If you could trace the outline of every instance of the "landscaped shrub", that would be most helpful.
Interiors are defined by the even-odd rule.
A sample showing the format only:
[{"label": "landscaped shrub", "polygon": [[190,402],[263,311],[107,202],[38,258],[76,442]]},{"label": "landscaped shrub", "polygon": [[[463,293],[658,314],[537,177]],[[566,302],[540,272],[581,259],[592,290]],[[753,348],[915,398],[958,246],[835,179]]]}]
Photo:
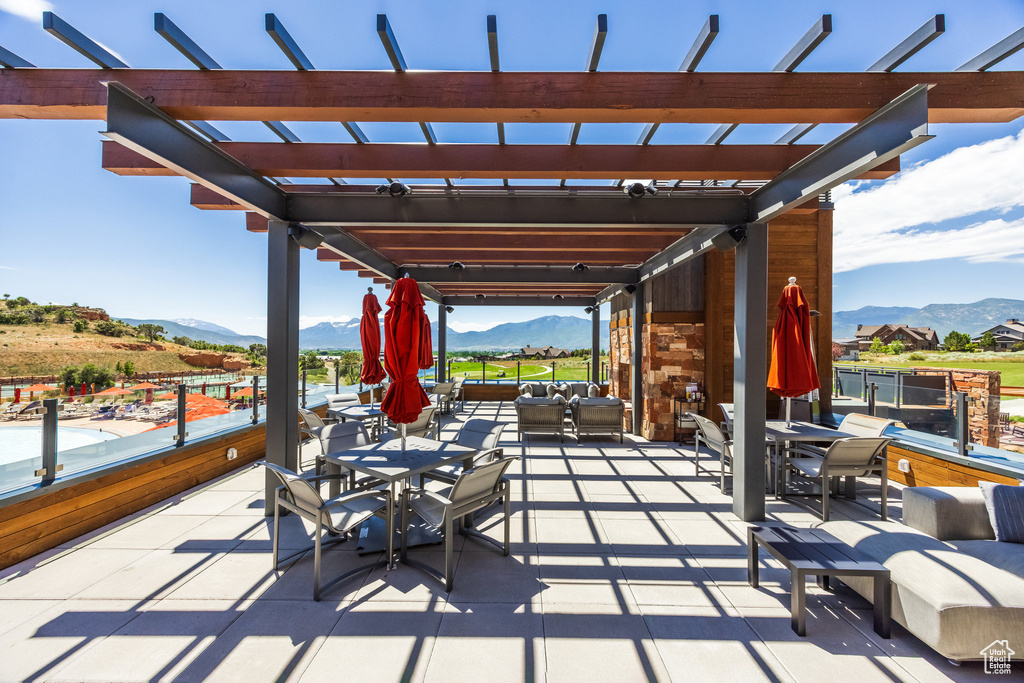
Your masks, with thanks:
[{"label": "landscaped shrub", "polygon": [[923,354],[915,352],[908,356],[908,360],[917,361],[922,361],[927,359]]}]

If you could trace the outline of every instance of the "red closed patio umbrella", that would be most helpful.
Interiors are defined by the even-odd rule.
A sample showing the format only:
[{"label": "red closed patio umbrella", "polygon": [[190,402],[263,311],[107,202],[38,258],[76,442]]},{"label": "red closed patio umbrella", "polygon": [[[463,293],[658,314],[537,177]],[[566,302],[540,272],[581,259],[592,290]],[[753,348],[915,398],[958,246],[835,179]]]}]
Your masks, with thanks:
[{"label": "red closed patio umbrella", "polygon": [[810,330],[810,309],[806,298],[795,277],[791,277],[777,305],[780,310],[779,315],[773,330],[771,364],[768,377],[768,388],[787,400],[786,423],[790,424],[790,398],[808,393],[821,387],[812,349]]},{"label": "red closed patio umbrella", "polygon": [[14,403],[20,403],[21,399],[21,388],[15,388],[14,393]]},{"label": "red closed patio umbrella", "polygon": [[382,309],[377,298],[372,292],[371,286],[363,300],[363,307],[360,325],[360,334],[363,357],[363,362],[360,375],[360,381],[366,385],[370,385],[370,404],[372,408],[374,400],[374,391],[372,386],[382,381],[385,377],[385,371],[380,362],[379,358],[381,346],[379,316]]},{"label": "red closed patio umbrella", "polygon": [[[417,378],[422,350],[424,302],[415,279],[404,277],[395,282],[387,302],[389,309],[385,315],[384,329],[385,335],[385,369],[391,382],[380,407],[394,423],[404,425],[416,420],[424,407],[431,404]],[[404,431],[403,427],[403,451],[404,447]]]},{"label": "red closed patio umbrella", "polygon": [[87,393],[87,383],[83,382],[80,389],[80,395],[85,396]]},{"label": "red closed patio umbrella", "polygon": [[424,313],[423,320],[419,364],[419,368],[425,370],[429,369],[434,366],[430,321]]}]

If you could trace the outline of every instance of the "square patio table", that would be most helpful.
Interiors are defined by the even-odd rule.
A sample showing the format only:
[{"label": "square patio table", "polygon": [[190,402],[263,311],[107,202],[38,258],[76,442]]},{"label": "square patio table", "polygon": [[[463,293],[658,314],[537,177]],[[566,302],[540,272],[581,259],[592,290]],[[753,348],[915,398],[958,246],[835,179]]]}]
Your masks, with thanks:
[{"label": "square patio table", "polygon": [[358,420],[364,423],[371,422],[370,426],[371,436],[376,437],[376,435],[383,431],[383,420],[385,413],[379,409],[379,403],[377,407],[372,407],[369,405],[355,405],[334,409],[328,409],[326,413],[328,417],[338,419],[343,422],[347,420]]},{"label": "square patio table", "polygon": [[[369,475],[386,483],[390,487],[393,498],[397,501],[397,489],[413,477],[445,465],[462,462],[465,469],[471,468],[473,458],[479,451],[465,446],[418,437],[407,437],[406,451],[402,450],[400,438],[327,454],[323,457],[328,466],[334,465]],[[340,482],[333,480],[330,485],[330,496],[336,496],[340,491]],[[387,524],[386,534],[394,536],[395,519],[390,519]],[[437,542],[431,535],[430,539],[409,543],[413,545]],[[393,564],[393,558],[389,558],[389,564]]]},{"label": "square patio table", "polygon": [[790,443],[804,443],[815,442],[830,443],[843,438],[855,437],[855,435],[824,427],[812,423],[792,421],[787,428],[785,420],[768,420],[765,425],[766,439],[772,442],[773,448],[773,476],[772,489],[777,500],[781,498],[782,489],[785,485],[782,468],[782,459],[779,452],[780,446]]}]

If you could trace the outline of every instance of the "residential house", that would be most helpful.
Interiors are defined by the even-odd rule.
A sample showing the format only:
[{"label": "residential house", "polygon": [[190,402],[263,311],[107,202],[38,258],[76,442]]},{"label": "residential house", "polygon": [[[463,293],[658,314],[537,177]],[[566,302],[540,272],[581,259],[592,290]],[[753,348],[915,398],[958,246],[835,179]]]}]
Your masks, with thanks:
[{"label": "residential house", "polygon": [[883,325],[859,325],[855,334],[861,351],[869,350],[874,339],[879,338],[883,344],[887,345],[895,341],[901,341],[907,351],[926,350],[937,350],[940,343],[937,333],[929,327],[918,328],[895,324],[885,324]]},{"label": "residential house", "polygon": [[543,360],[548,360],[571,357],[570,351],[563,349],[548,346],[546,347],[525,347],[520,349],[520,358],[529,358]]},{"label": "residential house", "polygon": [[977,344],[985,334],[990,332],[994,337],[996,341],[996,345],[995,350],[1009,350],[1016,344],[1024,342],[1024,324],[1018,318],[1012,318],[1003,323],[995,326],[974,337],[972,341]]}]

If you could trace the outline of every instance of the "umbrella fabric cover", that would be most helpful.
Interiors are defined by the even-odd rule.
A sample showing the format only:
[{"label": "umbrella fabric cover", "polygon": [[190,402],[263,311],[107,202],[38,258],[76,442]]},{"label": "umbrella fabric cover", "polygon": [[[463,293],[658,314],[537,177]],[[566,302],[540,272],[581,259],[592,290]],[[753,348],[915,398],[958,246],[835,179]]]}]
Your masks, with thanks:
[{"label": "umbrella fabric cover", "polygon": [[21,399],[21,388],[15,388],[14,393],[14,403],[20,403]]},{"label": "umbrella fabric cover", "polygon": [[430,321],[424,313],[422,326],[419,365],[419,368],[424,370],[432,368],[434,364],[431,334]]},{"label": "umbrella fabric cover", "polygon": [[779,315],[773,330],[771,363],[768,379],[768,388],[781,397],[796,397],[821,387],[811,349],[810,322],[810,312],[808,303],[801,288],[795,284],[795,278],[790,278],[790,284],[786,286],[777,305],[780,310]]},{"label": "umbrella fabric cover", "polygon": [[396,281],[387,302],[389,309],[385,315],[385,369],[392,380],[380,407],[394,423],[407,424],[416,420],[424,407],[429,406],[430,402],[417,378],[421,351],[424,313],[424,301],[415,280],[405,277]]},{"label": "umbrella fabric cover", "polygon": [[363,310],[360,325],[360,333],[363,357],[363,363],[359,380],[365,385],[373,385],[382,381],[385,376],[385,371],[379,360],[381,342],[380,337],[379,314],[382,309],[376,296],[370,292],[365,295],[363,301]]},{"label": "umbrella fabric cover", "polygon": [[87,394],[87,386],[85,382],[83,382],[80,389],[80,395],[84,396],[85,395]]}]

